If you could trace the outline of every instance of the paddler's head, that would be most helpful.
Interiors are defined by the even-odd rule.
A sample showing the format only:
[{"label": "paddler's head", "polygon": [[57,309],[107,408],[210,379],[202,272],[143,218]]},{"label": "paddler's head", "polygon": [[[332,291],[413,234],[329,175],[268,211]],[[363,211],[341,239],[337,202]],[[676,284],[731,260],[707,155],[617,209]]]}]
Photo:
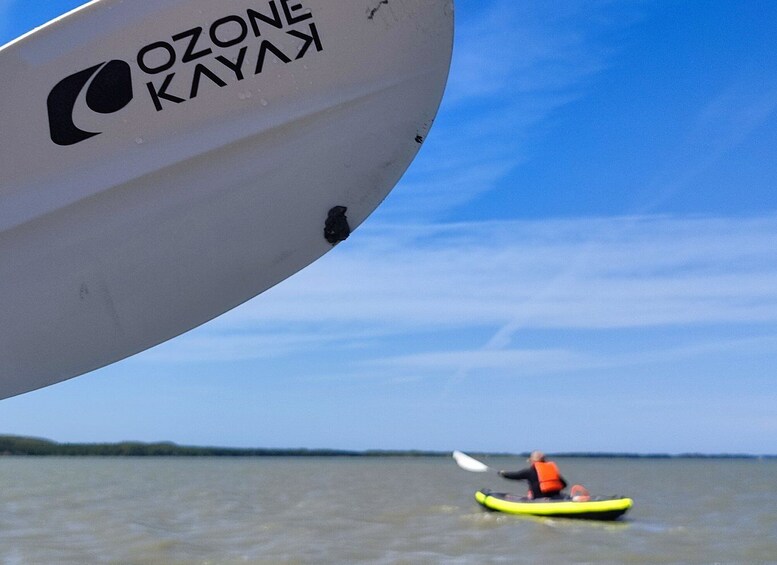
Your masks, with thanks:
[{"label": "paddler's head", "polygon": [[545,454],[540,451],[532,451],[528,460],[530,463],[543,462],[545,459]]}]

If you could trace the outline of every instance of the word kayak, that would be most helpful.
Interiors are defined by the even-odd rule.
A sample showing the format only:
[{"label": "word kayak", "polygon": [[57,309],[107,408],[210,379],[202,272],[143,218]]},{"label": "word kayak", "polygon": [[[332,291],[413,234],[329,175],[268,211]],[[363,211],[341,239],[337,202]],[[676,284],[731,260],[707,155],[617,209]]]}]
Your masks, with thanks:
[{"label": "word kayak", "polygon": [[614,520],[619,518],[632,507],[633,501],[629,498],[594,498],[584,501],[575,501],[568,499],[542,499],[530,500],[526,498],[506,493],[497,493],[483,488],[475,494],[475,500],[487,509],[511,514],[550,517],[560,517],[580,519],[607,520]]},{"label": "word kayak", "polygon": [[453,40],[453,0],[156,0],[152,2],[94,0],[0,48],[0,130],[0,399],[56,383],[110,364],[179,335],[243,303],[307,266],[350,235],[396,185],[426,140],[440,104],[449,71]]}]

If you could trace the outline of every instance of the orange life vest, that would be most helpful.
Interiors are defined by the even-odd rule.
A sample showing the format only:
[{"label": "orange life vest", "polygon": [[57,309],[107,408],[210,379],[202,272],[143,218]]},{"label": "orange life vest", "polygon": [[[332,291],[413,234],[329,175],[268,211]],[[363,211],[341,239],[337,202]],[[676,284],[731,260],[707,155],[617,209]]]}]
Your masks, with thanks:
[{"label": "orange life vest", "polygon": [[544,494],[549,493],[555,493],[562,490],[564,487],[559,470],[555,463],[551,462],[535,462],[533,465],[537,473],[541,492]]}]

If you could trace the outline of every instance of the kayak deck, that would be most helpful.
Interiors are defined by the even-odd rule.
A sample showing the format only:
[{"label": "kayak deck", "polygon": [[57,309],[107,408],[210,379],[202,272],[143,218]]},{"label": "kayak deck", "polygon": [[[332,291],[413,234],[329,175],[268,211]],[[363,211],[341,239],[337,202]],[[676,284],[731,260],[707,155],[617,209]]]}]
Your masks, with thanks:
[{"label": "kayak deck", "polygon": [[511,514],[550,517],[560,517],[580,519],[607,520],[617,520],[633,506],[633,500],[625,497],[603,498],[593,498],[587,501],[574,501],[570,499],[540,499],[532,500],[512,494],[493,492],[487,489],[482,489],[475,494],[475,500],[487,509]]}]

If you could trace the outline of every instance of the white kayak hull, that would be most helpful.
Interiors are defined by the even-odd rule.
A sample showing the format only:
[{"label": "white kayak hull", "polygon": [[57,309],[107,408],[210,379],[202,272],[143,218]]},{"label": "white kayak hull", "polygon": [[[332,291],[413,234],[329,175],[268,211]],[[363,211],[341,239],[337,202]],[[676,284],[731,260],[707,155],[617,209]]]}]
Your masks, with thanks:
[{"label": "white kayak hull", "polygon": [[268,289],[324,254],[348,233],[323,236],[329,210],[344,210],[350,229],[362,223],[399,180],[425,140],[441,100],[451,57],[453,8],[451,0],[223,0],[157,0],[151,3],[98,0],[0,49],[0,75],[15,78],[0,85],[0,373],[0,399],[77,376],[126,357],[194,328]]}]

